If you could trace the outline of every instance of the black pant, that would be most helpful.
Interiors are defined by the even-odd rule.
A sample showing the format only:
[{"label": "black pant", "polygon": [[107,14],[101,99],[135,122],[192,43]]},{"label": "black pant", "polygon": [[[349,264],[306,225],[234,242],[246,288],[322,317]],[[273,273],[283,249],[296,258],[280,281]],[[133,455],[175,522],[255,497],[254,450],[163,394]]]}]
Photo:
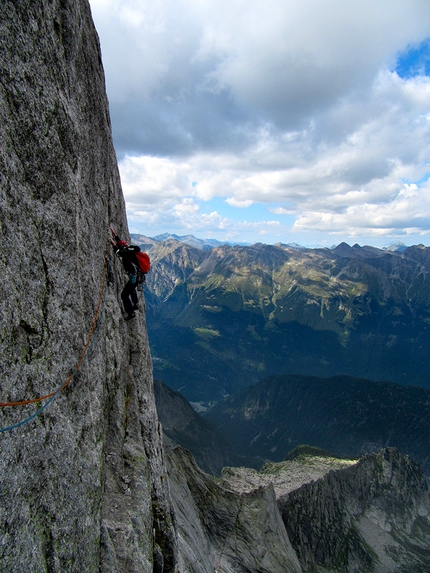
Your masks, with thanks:
[{"label": "black pant", "polygon": [[[137,277],[134,277],[134,283],[133,281],[133,277],[131,277],[124,287],[121,294],[121,298],[123,302],[125,312],[130,315],[133,313],[133,304],[138,304],[138,296],[136,291],[137,283]],[[129,300],[131,296],[131,301]]]}]

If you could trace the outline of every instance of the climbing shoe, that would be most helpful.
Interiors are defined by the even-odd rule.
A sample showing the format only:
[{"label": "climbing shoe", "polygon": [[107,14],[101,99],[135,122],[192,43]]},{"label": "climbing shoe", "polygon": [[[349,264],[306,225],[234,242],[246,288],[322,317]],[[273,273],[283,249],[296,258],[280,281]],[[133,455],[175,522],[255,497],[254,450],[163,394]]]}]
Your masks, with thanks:
[{"label": "climbing shoe", "polygon": [[135,318],[135,313],[133,312],[132,314],[128,314],[125,318],[125,321],[128,321],[134,318]]},{"label": "climbing shoe", "polygon": [[139,309],[139,303],[136,303],[133,307],[133,311],[138,311]]}]

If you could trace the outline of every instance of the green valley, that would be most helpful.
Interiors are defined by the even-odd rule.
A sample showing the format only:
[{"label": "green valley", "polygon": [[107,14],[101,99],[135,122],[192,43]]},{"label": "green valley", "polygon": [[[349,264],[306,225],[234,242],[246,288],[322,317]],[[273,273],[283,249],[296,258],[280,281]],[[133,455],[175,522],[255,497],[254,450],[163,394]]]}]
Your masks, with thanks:
[{"label": "green valley", "polygon": [[390,380],[406,385],[430,386],[427,362],[430,349],[430,249],[422,246],[411,247],[401,252],[342,244],[332,249],[298,249],[283,245],[219,246],[209,249],[198,248],[171,238],[161,241],[139,237],[140,244],[151,255],[152,269],[147,279],[146,297],[149,335],[156,376],[194,402],[213,402],[272,374],[298,374],[324,376],[343,374],[376,380]]}]

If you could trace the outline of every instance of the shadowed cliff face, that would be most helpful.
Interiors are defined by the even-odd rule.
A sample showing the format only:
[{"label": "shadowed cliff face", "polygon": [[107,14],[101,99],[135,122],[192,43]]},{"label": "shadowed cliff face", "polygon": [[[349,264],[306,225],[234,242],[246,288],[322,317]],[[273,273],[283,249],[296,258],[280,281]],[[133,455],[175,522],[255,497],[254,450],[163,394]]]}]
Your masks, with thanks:
[{"label": "shadowed cliff face", "polygon": [[[87,0],[35,0],[31,2],[4,0],[0,12],[0,275],[0,401],[5,402],[36,398],[60,388],[78,366],[92,328],[104,276],[108,226],[112,223],[127,237],[125,209],[112,141],[99,44]],[[171,571],[175,564],[176,547],[167,493],[160,431],[153,398],[152,371],[144,314],[128,326],[121,317],[118,295],[124,279],[119,263],[112,258],[100,324],[87,355],[69,385],[32,421],[0,435],[0,571]],[[0,409],[1,428],[20,423],[46,403]]]},{"label": "shadowed cliff face", "polygon": [[191,452],[197,464],[203,471],[213,475],[220,475],[224,466],[237,466],[260,467],[264,461],[240,455],[235,451],[231,444],[215,425],[199,415],[180,393],[173,391],[160,381],[154,379],[154,388],[157,411],[166,441],[170,446],[179,445]]},{"label": "shadowed cliff face", "polygon": [[279,505],[287,530],[304,569],[316,564],[321,570],[368,571],[408,573],[423,573],[430,570],[430,556],[428,550],[430,543],[430,501],[427,483],[418,465],[407,456],[402,457],[391,448],[363,457],[358,464],[337,472],[330,472],[325,479],[310,483],[297,490],[279,498]]},{"label": "shadowed cliff face", "polygon": [[407,387],[388,382],[377,382],[344,376],[328,378],[292,375],[288,376],[279,375],[264,379],[254,386],[243,390],[217,404],[207,415],[230,440],[236,449],[244,455],[265,457],[280,462],[290,450],[301,444],[310,444],[327,450],[339,456],[355,457],[390,446],[411,457],[421,464],[426,475],[430,476],[430,390],[411,386]]},{"label": "shadowed cliff face", "polygon": [[273,484],[278,505],[289,537],[304,571],[312,571],[316,573],[342,572],[349,573],[423,573],[429,571],[430,561],[428,550],[430,542],[430,500],[428,486],[420,468],[409,456],[401,456],[395,449],[387,448],[376,454],[366,455],[357,462],[307,455],[291,461],[267,464],[260,472],[244,468],[224,469],[221,483],[223,487],[242,495]]},{"label": "shadowed cliff face", "polygon": [[273,486],[261,487],[247,493],[239,493],[219,486],[207,475],[202,473],[196,465],[191,455],[180,447],[176,447],[169,454],[168,459],[170,487],[174,503],[178,535],[183,562],[183,571],[194,573],[302,573],[301,567],[284,527],[276,501]]}]

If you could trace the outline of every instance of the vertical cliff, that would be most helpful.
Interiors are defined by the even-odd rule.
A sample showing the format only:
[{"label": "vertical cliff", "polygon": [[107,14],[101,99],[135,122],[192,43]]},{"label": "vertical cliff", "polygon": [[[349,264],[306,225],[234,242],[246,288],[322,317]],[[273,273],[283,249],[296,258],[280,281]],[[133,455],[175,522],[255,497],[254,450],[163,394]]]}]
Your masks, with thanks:
[{"label": "vertical cliff", "polygon": [[183,566],[180,573],[302,573],[302,569],[288,536],[279,511],[273,485],[258,487],[249,492],[237,491],[220,486],[209,476],[200,471],[191,455],[180,447],[175,447],[168,456],[169,479],[175,511],[179,543]]},{"label": "vertical cliff", "polygon": [[307,454],[300,455],[294,460],[267,464],[260,472],[243,468],[224,468],[221,485],[237,493],[250,493],[272,484],[288,537],[300,563],[301,570],[316,573],[427,573],[430,569],[430,499],[428,486],[424,475],[419,465],[407,456],[402,456],[394,448],[386,448],[375,454],[369,454],[356,461],[338,459]]},{"label": "vertical cliff", "polygon": [[314,567],[315,571],[375,572],[382,573],[427,573],[430,569],[430,500],[428,487],[421,468],[409,456],[401,456],[396,449],[386,448],[375,454],[369,454],[360,459],[358,463],[337,471],[331,471],[324,478],[308,483],[293,491],[279,496],[279,506],[287,531],[304,570]]},{"label": "vertical cliff", "polygon": [[[152,386],[152,371],[143,312],[133,324],[123,322],[117,296],[124,279],[119,264],[110,256],[106,287],[102,289],[106,268],[107,228],[112,222],[127,239],[125,208],[112,140],[99,43],[87,0],[3,0],[0,13],[0,401],[13,402],[45,396],[71,381],[45,408],[48,400],[0,409],[0,428],[16,427],[0,434],[0,568],[1,572],[84,571],[174,571],[176,560],[176,543],[167,491],[160,429],[156,415]],[[100,323],[92,323],[101,302]],[[39,410],[40,414],[29,422],[18,425]],[[88,352],[83,352],[96,325]]]}]

